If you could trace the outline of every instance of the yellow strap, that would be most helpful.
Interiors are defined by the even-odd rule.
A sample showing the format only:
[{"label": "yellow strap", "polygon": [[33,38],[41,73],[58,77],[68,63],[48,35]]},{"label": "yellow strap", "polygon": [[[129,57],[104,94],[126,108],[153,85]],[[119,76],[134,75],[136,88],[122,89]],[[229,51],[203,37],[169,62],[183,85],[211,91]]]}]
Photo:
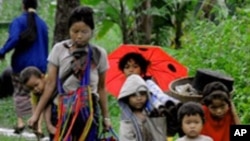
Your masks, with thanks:
[{"label": "yellow strap", "polygon": [[[63,128],[61,134],[60,132],[61,137],[60,135],[59,140],[62,140],[62,138],[64,134],[68,123],[70,118],[70,114],[68,114],[68,118],[67,116],[65,123],[63,124]],[[71,113],[73,108],[70,107],[69,112],[70,113]]]},{"label": "yellow strap", "polygon": [[85,126],[82,134],[80,137],[79,141],[84,141],[86,138],[88,134],[90,129],[93,122],[93,113],[94,115],[93,104],[91,90],[89,86],[88,85],[88,90],[89,102],[90,114]]}]

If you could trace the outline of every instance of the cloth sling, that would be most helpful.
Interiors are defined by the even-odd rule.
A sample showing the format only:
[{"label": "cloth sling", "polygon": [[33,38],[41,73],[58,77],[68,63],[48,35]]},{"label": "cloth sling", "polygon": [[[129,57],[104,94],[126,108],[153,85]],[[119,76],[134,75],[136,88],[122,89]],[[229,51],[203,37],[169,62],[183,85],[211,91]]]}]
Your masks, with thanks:
[{"label": "cloth sling", "polygon": [[[92,98],[91,90],[89,85],[90,83],[91,59],[92,55],[92,50],[90,46],[88,46],[88,50],[89,50],[86,61],[85,65],[83,65],[83,72],[81,80],[80,87],[76,90],[65,94],[64,90],[63,89],[61,81],[58,79],[59,80],[57,86],[60,98],[59,97],[58,114],[57,130],[53,140],[62,141],[69,141],[77,139],[77,140],[82,141],[87,141],[92,139],[90,138],[94,138],[93,136],[97,129],[93,127],[94,115],[93,103]],[[77,131],[77,133],[73,133],[73,131]],[[79,119],[81,122],[81,124],[79,124]],[[78,129],[73,129],[76,128]]]}]

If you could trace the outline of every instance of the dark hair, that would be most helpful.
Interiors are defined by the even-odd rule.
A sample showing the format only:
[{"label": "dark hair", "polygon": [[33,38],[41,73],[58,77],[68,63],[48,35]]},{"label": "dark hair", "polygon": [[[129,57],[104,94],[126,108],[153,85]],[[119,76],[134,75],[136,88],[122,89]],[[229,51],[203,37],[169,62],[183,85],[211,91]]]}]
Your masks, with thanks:
[{"label": "dark hair", "polygon": [[27,28],[22,32],[21,33],[19,37],[19,42],[20,46],[27,47],[29,46],[36,40],[37,36],[37,28],[35,19],[35,15],[34,11],[29,11],[29,7],[30,8],[36,9],[37,7],[37,0],[23,0],[23,5],[25,10],[28,11],[27,22]]},{"label": "dark hair", "polygon": [[26,84],[29,80],[31,77],[32,76],[34,76],[38,78],[42,78],[43,73],[36,67],[32,66],[30,66],[25,68],[21,71],[20,75],[20,79],[23,84]]},{"label": "dark hair", "polygon": [[119,61],[118,68],[119,66],[119,70],[123,72],[124,69],[128,61],[132,59],[133,60],[140,66],[142,73],[142,74],[146,74],[148,66],[149,66],[150,62],[143,57],[140,53],[130,52],[132,53],[128,53],[123,56]]},{"label": "dark hair", "polygon": [[191,101],[189,102],[184,103],[179,109],[178,112],[178,121],[181,123],[185,115],[190,116],[190,115],[194,115],[198,114],[201,118],[203,123],[205,122],[204,113],[203,108],[202,110],[201,104],[194,102]]},{"label": "dark hair", "polygon": [[202,102],[207,106],[209,106],[212,102],[212,100],[217,99],[218,99],[222,100],[226,102],[230,105],[230,95],[227,87],[222,83],[218,81],[216,81],[214,82],[208,83],[204,88],[202,93],[203,95]]},{"label": "dark hair", "polygon": [[72,25],[73,24],[77,22],[83,22],[89,26],[92,30],[95,28],[93,14],[94,13],[92,9],[92,8],[85,6],[78,6],[80,7],[76,7],[72,12],[69,18],[68,24],[68,28],[69,30]]},{"label": "dark hair", "polygon": [[27,9],[30,8],[36,9],[37,7],[37,0],[23,0],[22,2],[25,10],[29,10]]}]

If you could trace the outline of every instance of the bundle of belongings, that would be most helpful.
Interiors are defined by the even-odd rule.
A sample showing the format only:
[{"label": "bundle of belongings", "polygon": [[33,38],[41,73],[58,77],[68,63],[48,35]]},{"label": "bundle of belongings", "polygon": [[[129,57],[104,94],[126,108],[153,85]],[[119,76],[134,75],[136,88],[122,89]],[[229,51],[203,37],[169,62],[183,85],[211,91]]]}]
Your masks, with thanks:
[{"label": "bundle of belongings", "polygon": [[226,85],[229,91],[232,92],[233,90],[234,79],[229,76],[228,76],[217,71],[212,70],[208,69],[198,69],[196,72],[196,73],[195,77],[191,77],[178,79],[170,83],[170,92],[166,94],[168,94],[173,97],[181,101],[182,102],[193,101],[200,102],[202,98],[202,91],[206,84],[210,83],[211,82],[217,81],[221,82]]}]

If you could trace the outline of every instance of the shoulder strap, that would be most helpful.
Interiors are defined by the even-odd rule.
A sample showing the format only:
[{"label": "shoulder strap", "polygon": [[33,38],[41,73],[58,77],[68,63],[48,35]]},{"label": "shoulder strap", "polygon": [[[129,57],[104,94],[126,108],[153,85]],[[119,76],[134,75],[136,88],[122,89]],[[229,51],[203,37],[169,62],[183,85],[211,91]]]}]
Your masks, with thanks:
[{"label": "shoulder strap", "polygon": [[88,45],[89,52],[88,53],[87,63],[85,71],[82,79],[81,80],[81,86],[86,85],[84,86],[89,85],[90,81],[90,75],[91,69],[91,65],[92,51],[92,47],[91,49],[90,45]]},{"label": "shoulder strap", "polygon": [[[80,85],[82,86],[89,85],[90,81],[91,64],[91,60],[93,52],[92,53],[92,49],[90,45],[88,45],[88,50],[89,48],[88,54],[86,66],[85,66],[86,68],[84,72],[83,77],[82,77]],[[73,72],[71,69],[69,72],[68,72],[61,78],[58,77],[57,80],[57,88],[59,93],[62,94],[64,93],[63,87],[62,86],[64,82]],[[66,46],[64,47],[68,48],[68,46]]]}]

